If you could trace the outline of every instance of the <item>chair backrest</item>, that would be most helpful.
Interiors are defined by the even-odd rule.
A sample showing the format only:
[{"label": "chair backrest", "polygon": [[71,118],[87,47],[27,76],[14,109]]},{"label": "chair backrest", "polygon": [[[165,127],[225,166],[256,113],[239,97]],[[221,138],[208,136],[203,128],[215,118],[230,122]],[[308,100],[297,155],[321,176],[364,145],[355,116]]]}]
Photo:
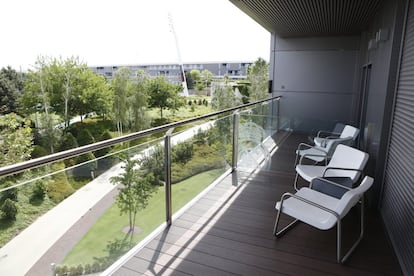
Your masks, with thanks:
[{"label": "chair backrest", "polygon": [[[333,167],[358,170],[363,170],[367,162],[369,157],[368,153],[363,152],[359,150],[343,144],[339,144],[336,148],[329,163],[328,162],[327,168]],[[360,175],[360,172],[348,170],[336,170],[332,169],[328,170],[324,176],[343,177],[349,177],[353,180],[354,184],[358,179]]]},{"label": "chair backrest", "polygon": [[355,140],[357,137],[359,133],[359,129],[349,125],[346,125],[341,133],[340,138],[343,138],[352,137],[352,140]]},{"label": "chair backrest", "polygon": [[341,123],[336,123],[334,128],[332,132],[335,133],[342,133],[343,130],[345,126],[345,124]]},{"label": "chair backrest", "polygon": [[346,192],[338,202],[337,207],[336,205],[335,211],[339,214],[342,219],[354,205],[355,206],[360,199],[367,190],[372,186],[374,179],[368,176],[365,176],[360,185],[357,187],[353,189]]},{"label": "chair backrest", "polygon": [[320,148],[327,152],[327,156],[332,156],[332,155],[336,149],[336,148],[339,144],[350,145],[354,142],[353,141],[351,137],[343,137],[345,138],[330,139],[326,140],[326,144],[325,147],[322,147]]}]

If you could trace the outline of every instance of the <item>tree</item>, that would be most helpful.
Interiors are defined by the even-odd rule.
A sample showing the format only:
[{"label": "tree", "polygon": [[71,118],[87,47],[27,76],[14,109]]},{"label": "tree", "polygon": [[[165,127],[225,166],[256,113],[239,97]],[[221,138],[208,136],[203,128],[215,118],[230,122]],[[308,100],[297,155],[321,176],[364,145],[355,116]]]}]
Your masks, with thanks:
[{"label": "tree", "polygon": [[23,86],[21,75],[16,72],[15,70],[8,66],[7,68],[2,68],[0,71],[0,115],[5,114],[12,113],[16,113],[18,105],[17,101],[20,94],[22,90]]},{"label": "tree", "polygon": [[224,109],[233,107],[240,104],[241,100],[237,98],[236,97],[232,86],[228,85],[223,85],[225,86],[216,86],[214,90],[214,94],[213,94],[211,103],[212,107],[216,110],[222,110]]},{"label": "tree", "polygon": [[190,71],[190,74],[194,83],[198,83],[199,82],[201,78],[201,74],[199,70],[198,69],[194,69]]},{"label": "tree", "polygon": [[187,72],[186,70],[185,74],[186,78],[187,86],[188,89],[193,89],[194,87],[194,81],[190,73],[191,72]]},{"label": "tree", "polygon": [[213,73],[210,71],[206,69],[201,72],[201,81],[204,83],[204,87],[210,87],[213,77]]},{"label": "tree", "polygon": [[107,84],[104,77],[96,74],[86,67],[86,65],[82,65],[80,69],[80,76],[78,77],[77,84],[78,88],[76,89],[79,91],[78,95],[74,100],[74,105],[73,110],[75,114],[83,115],[91,112],[95,112],[105,118],[105,115],[108,115],[112,111],[114,97],[113,92]]},{"label": "tree", "polygon": [[62,129],[58,126],[61,121],[59,116],[54,113],[45,114],[47,113],[43,113],[38,117],[39,123],[38,127],[40,128],[41,143],[44,148],[49,148],[50,153],[54,153],[56,147],[59,143],[62,136]]},{"label": "tree", "polygon": [[146,115],[147,101],[148,98],[147,93],[147,87],[149,79],[149,75],[143,70],[139,70],[136,74],[137,78],[137,82],[132,85],[131,93],[129,103],[130,101],[130,112],[132,115],[132,130],[139,131],[147,127],[149,121]]},{"label": "tree", "polygon": [[123,131],[123,125],[127,122],[128,100],[128,92],[131,86],[130,87],[131,82],[130,77],[130,70],[126,67],[122,67],[116,71],[115,75],[111,82],[111,86],[114,94],[113,109],[114,118],[116,122],[117,128],[119,135],[122,135]]},{"label": "tree", "polygon": [[154,175],[151,173],[146,173],[136,168],[138,160],[132,160],[130,156],[128,155],[123,157],[124,165],[121,167],[125,170],[118,176],[115,176],[110,178],[111,183],[120,185],[119,191],[116,201],[120,210],[121,214],[128,213],[129,223],[129,232],[127,233],[133,234],[136,220],[136,215],[139,210],[145,209],[151,196],[154,191],[154,186],[150,183],[154,182]]},{"label": "tree", "polygon": [[247,71],[247,79],[250,83],[249,96],[250,101],[255,101],[267,98],[268,92],[269,69],[269,65],[264,59],[260,58],[254,62],[254,64],[249,67]]},{"label": "tree", "polygon": [[148,103],[150,107],[155,107],[160,108],[160,117],[163,118],[163,109],[168,108],[176,108],[176,99],[178,96],[178,91],[182,90],[182,86],[170,83],[169,83],[162,77],[158,77],[154,79],[149,80],[148,91],[149,96]]},{"label": "tree", "polygon": [[28,72],[24,85],[24,92],[19,100],[22,108],[22,112],[29,114],[43,110],[47,117],[51,110],[62,117],[65,123],[64,128],[66,130],[70,123],[70,119],[77,115],[81,116],[90,112],[95,111],[101,114],[108,114],[112,106],[112,95],[110,90],[103,77],[94,73],[83,63],[76,57],[72,57],[65,60],[45,57],[39,57],[34,68]]},{"label": "tree", "polygon": [[6,115],[0,116],[0,166],[4,166],[7,165],[21,162],[26,160],[30,158],[30,155],[33,149],[33,138],[32,131],[30,127],[30,121],[12,113]]}]

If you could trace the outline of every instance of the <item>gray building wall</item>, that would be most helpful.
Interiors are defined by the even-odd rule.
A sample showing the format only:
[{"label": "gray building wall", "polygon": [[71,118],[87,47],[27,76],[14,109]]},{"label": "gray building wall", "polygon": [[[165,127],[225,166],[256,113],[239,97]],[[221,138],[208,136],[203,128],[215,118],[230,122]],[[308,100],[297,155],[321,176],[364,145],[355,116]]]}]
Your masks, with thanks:
[{"label": "gray building wall", "polygon": [[[167,63],[165,64],[121,65],[93,66],[88,67],[94,72],[104,76],[108,79],[112,78],[117,70],[122,67],[126,67],[130,68],[131,76],[135,76],[136,71],[143,70],[147,72],[151,77],[164,76],[169,82],[176,83],[181,83],[181,67],[177,64]],[[202,71],[205,70],[209,70],[216,77],[223,77],[226,75],[231,79],[245,79],[247,75],[247,69],[253,62],[249,61],[231,62],[227,62],[189,63],[183,64],[184,71],[189,72],[194,69]]]},{"label": "gray building wall", "polygon": [[327,126],[326,121],[334,122],[338,121],[351,123],[355,121],[356,104],[358,95],[358,72],[360,41],[360,36],[317,37],[303,38],[282,38],[272,34],[271,77],[273,81],[272,92],[274,96],[282,95],[280,114],[282,118],[287,118],[295,125],[291,127],[297,130],[321,129]]},{"label": "gray building wall", "polygon": [[[390,120],[392,116],[392,99],[394,98],[396,79],[398,68],[398,58],[400,50],[402,26],[400,24],[404,17],[402,16],[397,16],[398,1],[390,1],[382,1],[382,6],[366,32],[362,34],[361,53],[361,67],[365,64],[370,64],[372,68],[369,83],[369,89],[366,96],[367,101],[366,110],[362,109],[362,116],[365,116],[365,125],[361,127],[361,141],[360,145],[361,149],[369,153],[370,157],[367,166],[367,173],[375,178],[376,182],[370,193],[373,202],[377,203],[379,199],[381,190],[381,182],[383,178],[385,161],[385,153],[387,150]],[[382,40],[374,43],[374,46],[369,47],[370,42],[376,41],[377,33],[381,31],[389,33]]]}]

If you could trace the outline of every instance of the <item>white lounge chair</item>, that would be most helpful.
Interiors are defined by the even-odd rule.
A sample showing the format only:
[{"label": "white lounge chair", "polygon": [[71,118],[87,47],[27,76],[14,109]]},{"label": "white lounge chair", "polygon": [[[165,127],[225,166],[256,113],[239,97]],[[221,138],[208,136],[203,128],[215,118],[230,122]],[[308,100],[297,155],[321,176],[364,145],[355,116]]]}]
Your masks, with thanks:
[{"label": "white lounge chair", "polygon": [[[273,231],[274,236],[278,238],[286,232],[299,221],[306,223],[321,230],[327,230],[337,226],[337,263],[344,263],[359,243],[363,237],[364,231],[364,193],[372,186],[373,178],[366,176],[358,187],[349,190],[339,199],[305,187],[302,188],[294,194],[290,193],[286,193],[282,195],[281,200],[277,203],[275,207],[278,211]],[[360,234],[357,240],[346,254],[342,257],[341,239],[342,234],[341,219],[346,216],[350,209],[359,202],[361,202],[360,229]],[[281,212],[296,219],[278,232],[278,226]]]},{"label": "white lounge chair", "polygon": [[302,164],[303,158],[301,158],[299,163],[296,167],[296,175],[294,185],[295,190],[298,190],[297,185],[299,175],[308,182],[311,182],[312,179],[318,177],[347,177],[351,178],[352,182],[354,183],[358,180],[361,175],[364,168],[368,160],[369,155],[366,153],[354,148],[345,145],[339,144],[336,148],[329,162],[326,166],[314,165],[310,165]]},{"label": "white lounge chair", "polygon": [[313,139],[315,146],[324,147],[327,143],[328,141],[332,139],[345,138],[352,137],[352,139],[353,143],[354,143],[359,134],[359,129],[349,125],[345,125],[341,131],[342,132],[331,132],[331,133],[324,131],[319,131],[316,137]]}]

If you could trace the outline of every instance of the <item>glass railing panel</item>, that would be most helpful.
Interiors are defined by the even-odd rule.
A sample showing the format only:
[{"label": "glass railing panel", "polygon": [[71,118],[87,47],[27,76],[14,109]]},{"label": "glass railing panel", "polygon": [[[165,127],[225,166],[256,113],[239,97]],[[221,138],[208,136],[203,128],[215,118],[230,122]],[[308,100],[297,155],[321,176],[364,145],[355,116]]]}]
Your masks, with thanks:
[{"label": "glass railing panel", "polygon": [[281,127],[278,115],[279,104],[279,100],[272,100],[272,101],[259,104],[256,105],[251,108],[241,111],[239,115],[237,146],[237,166],[238,170],[244,170],[251,171],[255,169],[264,161],[270,158],[271,151],[276,147],[276,136]]},{"label": "glass railing panel", "polygon": [[[71,275],[90,274],[102,271],[158,227],[166,222],[166,172],[164,135],[170,126],[148,130],[148,134],[136,133],[125,138],[121,137],[111,140],[107,148],[100,148],[103,144],[98,143],[79,148],[66,155],[59,155],[60,161],[52,162],[54,156],[48,156],[43,160],[36,159],[13,166],[13,171],[25,171],[0,178],[0,275],[46,275],[54,272],[59,275]],[[243,115],[238,119],[230,112],[209,115],[205,118],[196,118],[190,122],[177,123],[171,141],[173,147],[171,168],[172,174],[172,211],[176,212],[231,167],[233,159],[233,129],[235,122],[252,121],[262,128],[265,137],[271,137],[280,127],[280,122],[274,119],[272,114],[277,114],[277,104],[260,105],[238,111]],[[11,170],[2,168],[2,174],[8,174]],[[86,149],[98,149],[84,153]],[[262,144],[266,145],[266,140],[261,139]],[[84,152],[78,156],[73,152]],[[135,187],[131,189],[121,190],[127,187]],[[271,143],[263,148],[272,147]],[[62,156],[71,156],[65,160]],[[131,137],[141,137],[135,140]]]},{"label": "glass railing panel", "polygon": [[[144,143],[134,140],[64,160],[26,171],[16,176],[10,176],[0,179],[1,187],[15,185],[14,189],[6,190],[0,193],[2,203],[11,201],[8,213],[1,212],[0,251],[2,256],[0,270],[2,275],[51,275],[53,268],[57,274],[80,275],[84,273],[95,273],[105,269],[165,221],[165,192],[162,179],[148,178],[148,166],[154,163],[148,162],[148,156],[153,156],[156,149],[163,147],[163,138]],[[142,179],[149,180],[150,183],[146,200],[139,201],[139,189],[121,190],[129,184],[134,187],[143,183]],[[125,174],[126,162],[133,164],[133,169],[129,171],[129,175]],[[30,250],[14,250],[28,246]],[[164,177],[164,168],[160,168],[160,174]],[[16,207],[17,213],[13,216],[13,206]],[[16,262],[22,263],[16,267]]]},{"label": "glass railing panel", "polygon": [[211,184],[229,168],[231,163],[232,131],[232,116],[225,116],[203,123],[181,132],[175,133],[171,138],[172,150],[171,154],[172,190],[172,212],[174,213],[197,196],[201,192]]}]

